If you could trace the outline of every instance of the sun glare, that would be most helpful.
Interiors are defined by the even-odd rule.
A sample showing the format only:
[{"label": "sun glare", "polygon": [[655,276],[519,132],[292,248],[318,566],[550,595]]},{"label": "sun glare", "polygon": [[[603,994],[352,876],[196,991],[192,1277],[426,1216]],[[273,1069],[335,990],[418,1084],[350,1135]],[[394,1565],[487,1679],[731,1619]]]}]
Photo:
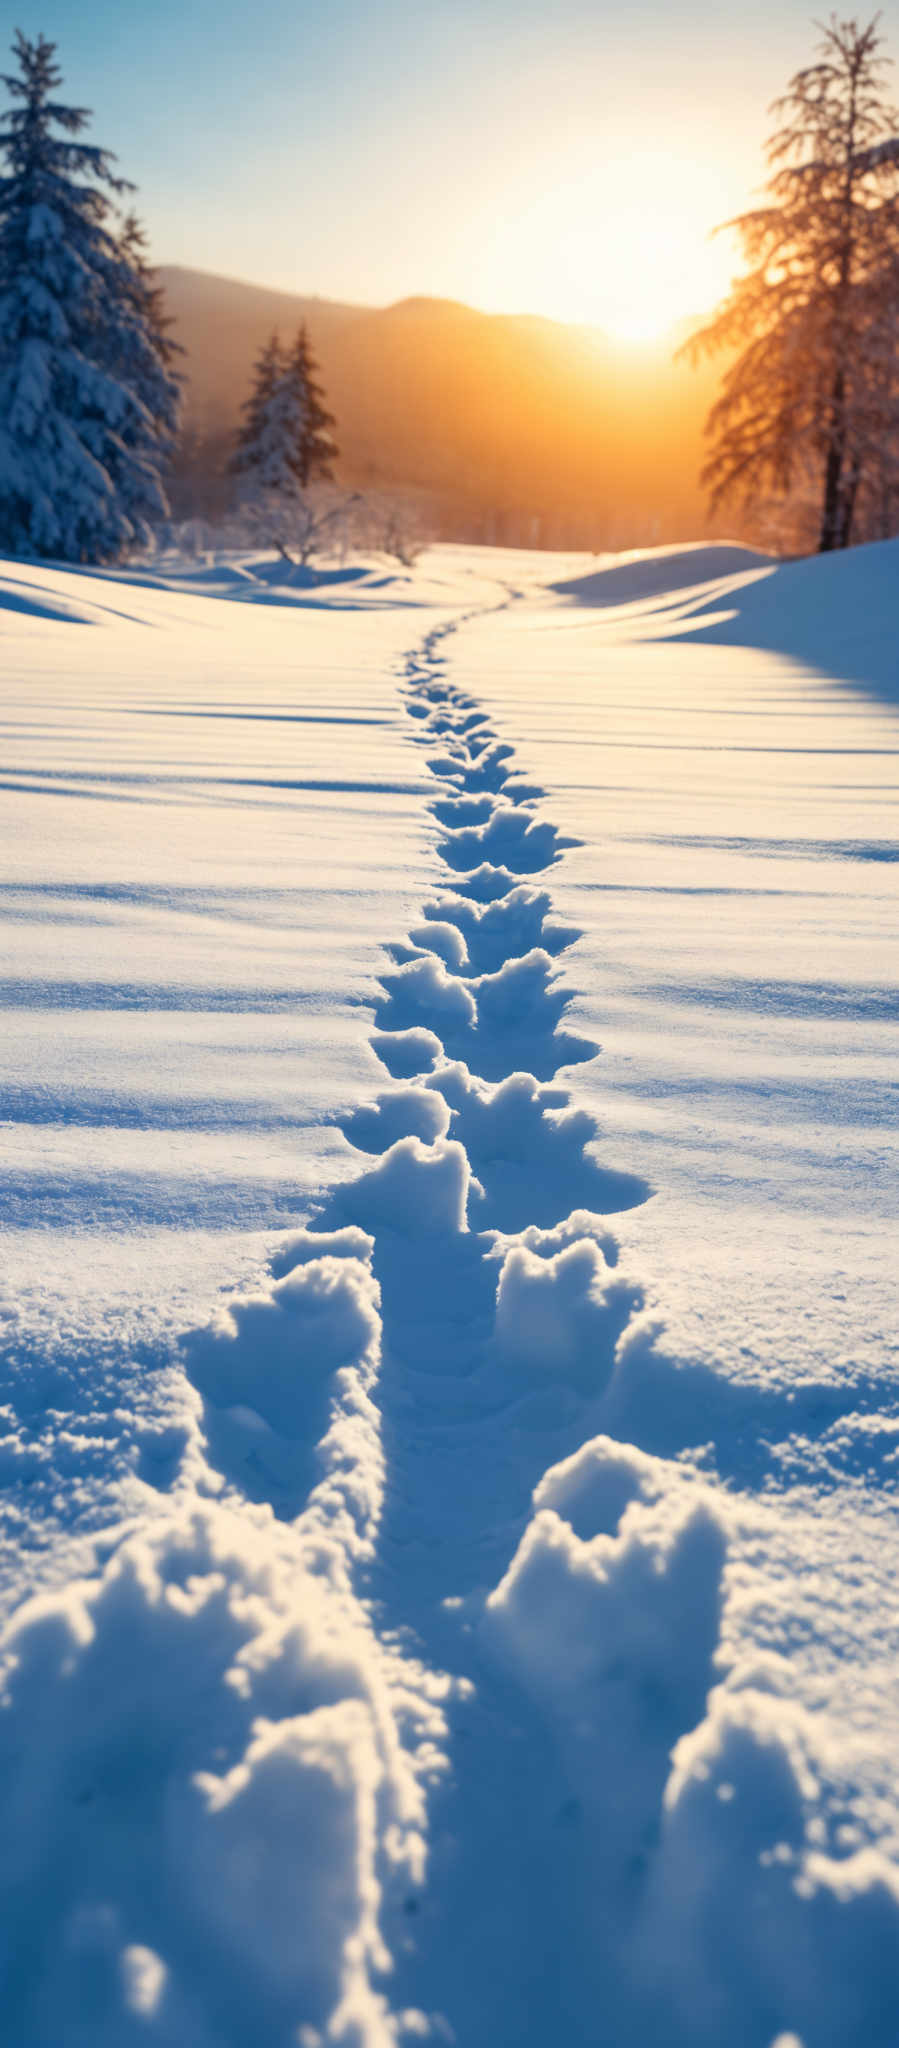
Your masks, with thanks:
[{"label": "sun glare", "polygon": [[689,161],[646,152],[604,159],[543,190],[512,229],[508,225],[493,250],[493,286],[502,285],[504,300],[568,321],[586,322],[625,342],[648,343],[660,338],[678,322],[709,310],[728,289],[733,264],[728,236],[710,238],[712,228],[732,209],[733,199],[713,172]]}]

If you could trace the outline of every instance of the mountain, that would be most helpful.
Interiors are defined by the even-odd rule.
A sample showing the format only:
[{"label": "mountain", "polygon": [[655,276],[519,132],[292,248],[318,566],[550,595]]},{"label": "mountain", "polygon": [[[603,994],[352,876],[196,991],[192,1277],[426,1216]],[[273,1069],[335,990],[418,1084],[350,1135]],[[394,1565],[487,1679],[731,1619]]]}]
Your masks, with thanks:
[{"label": "mountain", "polygon": [[174,477],[173,506],[180,515],[214,516],[229,498],[224,467],[259,345],[276,327],[286,336],[305,320],[338,424],[340,480],[350,487],[414,494],[441,537],[564,547],[624,547],[696,537],[712,531],[699,482],[703,424],[718,378],[673,361],[670,345],[618,345],[595,329],[529,316],[488,315],[453,301],[415,297],[380,310],[285,293],[187,269],[164,265],[159,274],[189,379],[184,442]]}]

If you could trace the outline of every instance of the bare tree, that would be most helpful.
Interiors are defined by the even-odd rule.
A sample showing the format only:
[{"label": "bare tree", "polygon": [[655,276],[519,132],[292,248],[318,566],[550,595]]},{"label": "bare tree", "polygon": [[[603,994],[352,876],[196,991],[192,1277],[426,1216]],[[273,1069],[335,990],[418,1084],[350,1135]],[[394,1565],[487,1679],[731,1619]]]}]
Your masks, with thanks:
[{"label": "bare tree", "polygon": [[229,540],[233,545],[271,548],[293,567],[306,567],[322,552],[345,552],[354,539],[354,520],[362,501],[359,495],[322,485],[303,490],[295,484],[291,489],[258,489],[244,499],[230,525]]},{"label": "bare tree", "polygon": [[718,312],[684,347],[692,358],[720,350],[736,352],[706,426],[714,446],[703,473],[714,505],[737,497],[749,509],[771,494],[781,498],[812,485],[818,498],[817,546],[821,552],[848,546],[861,503],[894,498],[899,474],[899,403],[895,335],[899,304],[899,154],[893,142],[899,119],[883,93],[878,20],[865,26],[831,17],[814,64],[798,72],[772,111],[780,124],[768,145],[767,203],[728,224],[739,231],[747,268]]}]

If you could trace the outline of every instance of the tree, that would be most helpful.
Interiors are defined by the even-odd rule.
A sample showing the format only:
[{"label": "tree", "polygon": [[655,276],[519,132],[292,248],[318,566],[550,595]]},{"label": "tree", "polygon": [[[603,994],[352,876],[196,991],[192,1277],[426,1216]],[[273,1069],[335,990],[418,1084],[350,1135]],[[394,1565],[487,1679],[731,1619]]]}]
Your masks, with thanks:
[{"label": "tree", "polygon": [[123,464],[112,450],[109,466],[121,500],[133,519],[158,517],[156,494],[158,488],[160,457],[169,462],[178,438],[183,384],[176,363],[184,351],[172,338],[162,290],[146,257],[146,237],[134,212],[126,214],[117,242],[124,267],[121,280],[124,312],[130,311],[131,319],[116,324],[108,368],[123,381],[140,402],[122,428],[122,437],[128,456]]},{"label": "tree", "polygon": [[305,490],[314,479],[333,481],[332,463],[338,451],[329,430],[335,422],[326,409],[306,331],[302,325],[291,354],[284,353],[277,334],[273,334],[255,362],[253,387],[243,409],[245,415],[230,468],[254,490],[281,492],[286,495]]},{"label": "tree", "polygon": [[832,16],[815,63],[799,72],[771,110],[780,123],[768,146],[767,203],[728,224],[739,232],[747,268],[714,318],[688,341],[685,352],[693,357],[725,349],[735,354],[706,427],[714,445],[703,474],[715,505],[736,497],[752,508],[769,492],[783,498],[799,485],[811,483],[818,501],[817,544],[820,551],[848,546],[861,505],[893,497],[899,478],[899,411],[895,335],[899,306],[899,164],[890,142],[898,119],[882,93],[883,60],[876,20],[865,27]]},{"label": "tree", "polygon": [[254,368],[254,383],[244,407],[244,421],[230,467],[245,482],[241,494],[243,500],[274,495],[289,498],[297,492],[300,482],[300,452],[305,421],[301,394],[291,373],[290,363],[283,353],[277,334],[273,334],[261,351]]},{"label": "tree", "polygon": [[0,389],[0,546],[11,552],[96,562],[113,560],[151,538],[151,522],[168,514],[161,476],[176,423],[178,387],[159,297],[140,251],[136,223],[120,224],[117,200],[131,187],[114,173],[110,153],[77,139],[89,121],[87,110],[64,105],[53,98],[61,77],[54,60],[55,46],[40,36],[34,43],[18,32],[13,46],[20,72],[3,80],[13,101],[0,129]]},{"label": "tree", "polygon": [[313,480],[333,481],[331,463],[337,451],[329,430],[335,423],[326,409],[304,326],[300,329],[293,351],[285,355],[276,333],[263,348],[254,367],[254,383],[243,409],[244,419],[230,467],[241,481],[239,496],[245,521],[287,559],[305,563],[318,544],[344,519],[344,501],[313,502],[308,495]]},{"label": "tree", "polygon": [[324,482],[333,480],[333,464],[338,451],[330,430],[335,424],[334,417],[325,409],[322,389],[318,379],[318,365],[311,351],[305,322],[299,329],[288,369],[288,376],[296,392],[302,411],[302,427],[298,443],[297,478],[304,490],[315,477]]}]

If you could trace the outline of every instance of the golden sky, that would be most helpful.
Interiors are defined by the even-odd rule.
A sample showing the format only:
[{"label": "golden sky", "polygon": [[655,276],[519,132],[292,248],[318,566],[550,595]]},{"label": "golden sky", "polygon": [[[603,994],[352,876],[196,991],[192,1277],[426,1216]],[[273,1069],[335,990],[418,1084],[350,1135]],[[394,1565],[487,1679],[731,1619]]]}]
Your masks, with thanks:
[{"label": "golden sky", "polygon": [[[135,180],[155,257],[290,290],[374,305],[418,294],[457,298],[491,311],[528,312],[594,324],[620,338],[652,339],[677,321],[706,313],[726,289],[735,260],[728,237],[709,241],[709,230],[749,204],[763,177],[769,103],[813,52],[818,38],[808,0],[758,0],[737,10],[717,0],[379,0],[255,0],[252,7],[215,0],[155,0],[152,10],[116,0],[42,0],[39,27],[56,41],[69,95],[95,111],[94,138],[119,153],[122,170]],[[899,55],[899,0],[888,0],[881,14],[887,47]]]}]

